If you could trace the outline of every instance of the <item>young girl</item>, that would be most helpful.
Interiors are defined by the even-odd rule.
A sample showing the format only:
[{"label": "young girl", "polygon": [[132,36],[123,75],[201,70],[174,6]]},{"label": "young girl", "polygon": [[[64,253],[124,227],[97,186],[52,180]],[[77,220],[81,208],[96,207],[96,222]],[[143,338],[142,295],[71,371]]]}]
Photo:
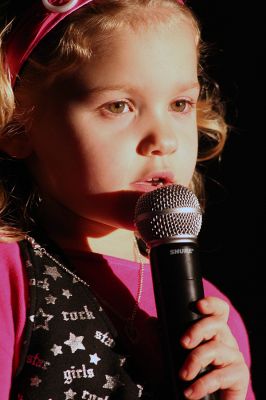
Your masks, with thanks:
[{"label": "young girl", "polygon": [[[134,399],[168,399],[168,389],[165,384],[159,332],[150,268],[148,258],[141,254],[135,237],[134,208],[139,195],[160,186],[175,183],[189,187],[203,200],[202,185],[195,163],[219,155],[223,147],[226,131],[222,110],[214,91],[209,92],[201,66],[200,54],[203,47],[200,41],[198,25],[190,10],[179,0],[75,0],[65,1],[31,0],[20,2],[11,1],[6,9],[6,22],[13,20],[2,32],[1,80],[1,208],[0,369],[1,400]],[[210,393],[220,390],[221,398],[227,400],[254,400],[249,377],[250,356],[247,335],[241,317],[221,292],[208,282],[204,281],[206,298],[199,301],[196,307],[205,317],[188,329],[181,340],[181,345],[190,351],[179,373],[180,379],[189,382],[183,394],[190,399],[200,399]],[[210,364],[214,367],[203,376],[197,377],[200,370]]]}]

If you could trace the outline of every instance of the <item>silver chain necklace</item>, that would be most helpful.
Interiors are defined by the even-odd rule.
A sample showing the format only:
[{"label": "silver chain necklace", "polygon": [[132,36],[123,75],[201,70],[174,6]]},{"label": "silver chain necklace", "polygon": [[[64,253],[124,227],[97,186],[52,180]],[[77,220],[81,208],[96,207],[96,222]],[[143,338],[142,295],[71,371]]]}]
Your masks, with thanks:
[{"label": "silver chain necklace", "polygon": [[[129,317],[127,318],[122,317],[115,308],[111,306],[108,302],[103,299],[98,297],[99,301],[104,305],[121,320],[125,322],[124,329],[128,337],[132,342],[136,342],[138,337],[137,332],[135,325],[135,320],[136,316],[142,296],[143,290],[143,286],[145,265],[145,261],[140,253],[137,241],[134,235],[134,251],[136,260],[139,264],[138,277],[137,293],[135,298],[135,302],[131,313]],[[80,282],[91,289],[91,286],[85,281],[73,272],[66,267],[58,260],[53,256],[32,237],[28,235],[25,235],[25,239],[29,242],[37,255],[41,256],[45,255],[62,269],[74,278],[75,280]]]}]

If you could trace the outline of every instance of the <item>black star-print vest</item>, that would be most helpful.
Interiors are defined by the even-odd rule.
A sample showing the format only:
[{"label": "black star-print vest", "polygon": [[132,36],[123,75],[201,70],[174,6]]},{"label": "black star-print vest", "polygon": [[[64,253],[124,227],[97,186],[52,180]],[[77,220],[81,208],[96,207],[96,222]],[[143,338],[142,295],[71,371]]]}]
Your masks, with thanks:
[{"label": "black star-print vest", "polygon": [[[28,312],[20,363],[12,387],[11,400],[109,400],[116,399],[131,400],[140,398],[145,399],[154,399],[158,396],[149,394],[136,377],[137,375],[131,368],[128,361],[119,347],[119,339],[117,333],[103,310],[88,287],[74,277],[27,241],[21,241],[20,246],[29,281],[29,299]],[[52,253],[54,257],[66,266],[62,259],[53,249]]]}]

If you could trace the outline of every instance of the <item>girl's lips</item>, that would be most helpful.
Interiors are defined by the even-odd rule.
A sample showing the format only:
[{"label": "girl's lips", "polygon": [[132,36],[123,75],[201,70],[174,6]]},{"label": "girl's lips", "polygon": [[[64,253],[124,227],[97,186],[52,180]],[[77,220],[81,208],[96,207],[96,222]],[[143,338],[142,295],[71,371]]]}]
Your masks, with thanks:
[{"label": "girl's lips", "polygon": [[149,174],[148,174],[136,181],[131,184],[134,188],[135,189],[142,192],[148,192],[154,190],[159,187],[167,185],[172,184],[175,182],[175,177],[173,173],[169,171],[161,171],[157,172],[153,172]]}]

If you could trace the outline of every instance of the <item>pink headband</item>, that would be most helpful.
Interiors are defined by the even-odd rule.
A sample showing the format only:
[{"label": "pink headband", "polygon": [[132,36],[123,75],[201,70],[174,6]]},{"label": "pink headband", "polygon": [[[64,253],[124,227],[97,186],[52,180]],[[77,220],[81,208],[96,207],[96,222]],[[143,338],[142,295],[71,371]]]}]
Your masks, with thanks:
[{"label": "pink headband", "polygon": [[[6,46],[6,62],[9,68],[12,85],[14,85],[18,74],[22,66],[33,50],[44,36],[62,20],[68,15],[83,6],[93,1],[94,0],[37,0],[25,13],[14,30],[10,34]],[[176,0],[181,4],[183,4],[183,0]]]}]

